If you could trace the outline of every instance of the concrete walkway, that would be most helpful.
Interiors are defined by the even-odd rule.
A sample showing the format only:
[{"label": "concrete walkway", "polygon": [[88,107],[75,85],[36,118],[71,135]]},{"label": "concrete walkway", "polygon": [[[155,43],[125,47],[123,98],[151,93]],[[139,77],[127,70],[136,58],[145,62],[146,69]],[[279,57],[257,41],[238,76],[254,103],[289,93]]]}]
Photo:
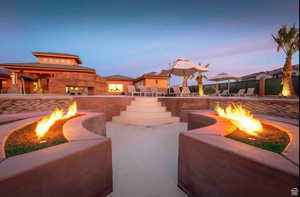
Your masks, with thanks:
[{"label": "concrete walkway", "polygon": [[113,193],[108,196],[111,197],[186,197],[188,196],[177,187],[177,174],[178,152],[178,137],[179,133],[186,130],[186,123],[175,123],[149,127],[126,125],[109,122],[107,124],[107,134],[112,140],[113,170]]}]

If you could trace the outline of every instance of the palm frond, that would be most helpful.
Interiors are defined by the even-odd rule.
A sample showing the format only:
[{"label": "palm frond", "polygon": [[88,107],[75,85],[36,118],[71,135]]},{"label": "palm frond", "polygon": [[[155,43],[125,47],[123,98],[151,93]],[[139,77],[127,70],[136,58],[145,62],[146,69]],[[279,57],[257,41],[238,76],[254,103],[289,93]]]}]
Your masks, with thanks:
[{"label": "palm frond", "polygon": [[272,35],[272,37],[277,44],[277,51],[283,50],[285,54],[292,54],[299,50],[299,29],[294,25],[288,29],[286,25],[282,25],[280,29],[278,30],[277,35]]}]

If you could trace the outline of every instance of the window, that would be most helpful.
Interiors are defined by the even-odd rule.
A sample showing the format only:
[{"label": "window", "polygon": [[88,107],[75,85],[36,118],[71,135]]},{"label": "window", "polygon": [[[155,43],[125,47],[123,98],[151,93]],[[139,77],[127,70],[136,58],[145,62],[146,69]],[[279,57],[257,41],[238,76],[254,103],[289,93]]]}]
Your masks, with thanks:
[{"label": "window", "polygon": [[158,84],[158,80],[155,80],[156,84]]},{"label": "window", "polygon": [[111,92],[123,92],[123,84],[109,84],[108,87],[108,91]]}]

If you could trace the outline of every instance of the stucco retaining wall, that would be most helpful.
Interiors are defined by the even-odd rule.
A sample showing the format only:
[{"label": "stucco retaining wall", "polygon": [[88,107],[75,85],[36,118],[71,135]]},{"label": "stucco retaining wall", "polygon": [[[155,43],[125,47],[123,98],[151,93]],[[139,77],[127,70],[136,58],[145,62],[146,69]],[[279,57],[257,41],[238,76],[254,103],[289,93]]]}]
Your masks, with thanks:
[{"label": "stucco retaining wall", "polygon": [[[0,159],[0,196],[10,197],[23,196],[38,196],[42,197],[65,196],[88,197],[103,197],[112,192],[112,159],[111,140],[98,134],[99,129],[104,134],[102,128],[97,129],[97,124],[92,124],[84,127],[82,123],[89,124],[88,118],[98,118],[98,122],[105,121],[105,118],[101,118],[104,114],[100,114],[85,112],[80,112],[87,114],[70,120],[65,123],[63,130],[65,136],[69,142],[32,152],[12,157]],[[1,142],[5,139],[5,132],[9,135],[15,126],[16,128],[25,123],[26,119],[11,123],[7,130],[3,127],[0,128],[0,138]],[[91,133],[86,127],[92,129]],[[32,118],[27,121],[33,121]]]},{"label": "stucco retaining wall", "polygon": [[[299,155],[299,142],[292,138],[292,146],[290,146],[281,154],[279,154],[264,150],[227,138],[223,136],[226,132],[226,123],[222,120],[208,120],[212,118],[200,112],[189,115],[188,128],[193,129],[186,132],[181,133],[179,137],[179,155],[178,178],[178,186],[184,191],[192,197],[204,196],[215,197],[223,197],[242,196],[246,197],[261,196],[272,196],[277,197],[290,196],[291,189],[297,187],[299,180],[299,158],[292,152],[296,151]],[[294,138],[298,137],[299,128],[290,125],[285,128],[289,128]],[[285,124],[279,125],[284,128]],[[271,123],[276,124],[276,122]]]},{"label": "stucco retaining wall", "polygon": [[125,107],[130,104],[133,99],[134,101],[134,97],[120,96],[93,96],[89,97],[81,96],[79,97],[75,97],[74,100],[76,100],[78,105],[78,109],[81,110],[87,110],[87,111],[103,113],[106,115],[106,119],[107,121],[111,121],[113,116],[117,116],[121,114],[119,113],[127,108]]}]

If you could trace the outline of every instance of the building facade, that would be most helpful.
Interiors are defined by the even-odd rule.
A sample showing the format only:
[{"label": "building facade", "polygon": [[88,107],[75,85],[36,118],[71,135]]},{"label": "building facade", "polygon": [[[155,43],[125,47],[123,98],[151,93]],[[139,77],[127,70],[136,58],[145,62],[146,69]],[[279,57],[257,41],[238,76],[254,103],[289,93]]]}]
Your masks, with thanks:
[{"label": "building facade", "polygon": [[168,75],[162,75],[155,72],[152,72],[145,74],[135,79],[134,82],[135,86],[137,86],[137,87],[141,85],[148,87],[155,86],[158,88],[168,88],[169,79]]},{"label": "building facade", "polygon": [[32,54],[37,58],[37,62],[31,63],[8,63],[0,64],[1,67],[9,71],[7,75],[0,77],[1,89],[1,93],[24,93],[29,94],[33,93],[56,94],[82,95],[105,94],[106,92],[106,82],[101,76],[97,75],[95,70],[81,65],[82,61],[80,60],[79,56],[70,54],[60,53],[33,52]]},{"label": "building facade", "polygon": [[143,86],[148,87],[155,86],[158,88],[168,88],[168,85],[169,79],[168,75],[162,75],[155,72],[151,72],[143,75],[137,78],[131,78],[126,76],[118,75],[114,75],[106,77],[104,77],[106,81],[108,94],[127,94],[128,92],[128,87],[129,85],[133,85],[137,88],[139,88],[139,86]]},{"label": "building facade", "polygon": [[[270,71],[260,72],[254,73],[247,75],[241,77],[242,82],[243,81],[252,80],[258,80],[262,78],[268,79],[269,78],[282,78],[283,74],[282,69],[283,71],[283,68],[279,68]],[[299,64],[292,66],[292,76],[299,76]]]},{"label": "building facade", "polygon": [[110,76],[104,77],[106,81],[107,93],[110,94],[114,95],[117,94],[127,94],[128,92],[128,86],[130,85],[134,85],[134,79],[126,76],[118,75],[112,75]]}]

